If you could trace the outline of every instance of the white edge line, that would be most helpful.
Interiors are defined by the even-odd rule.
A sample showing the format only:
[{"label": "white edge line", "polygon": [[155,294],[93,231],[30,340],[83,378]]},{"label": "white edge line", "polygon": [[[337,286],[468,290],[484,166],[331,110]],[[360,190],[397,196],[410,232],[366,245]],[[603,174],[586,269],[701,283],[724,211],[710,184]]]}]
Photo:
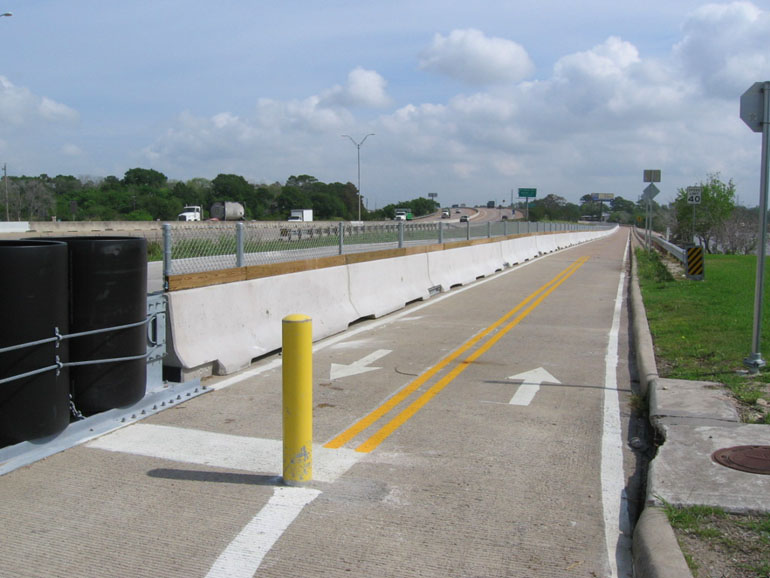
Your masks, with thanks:
[{"label": "white edge line", "polygon": [[630,526],[624,480],[622,431],[617,386],[618,347],[621,311],[624,300],[623,291],[625,283],[625,268],[628,252],[628,242],[625,249],[615,302],[611,329],[609,333],[607,351],[605,359],[605,381],[603,411],[601,470],[602,500],[605,537],[610,574],[612,578],[632,576],[632,566],[630,552]]}]

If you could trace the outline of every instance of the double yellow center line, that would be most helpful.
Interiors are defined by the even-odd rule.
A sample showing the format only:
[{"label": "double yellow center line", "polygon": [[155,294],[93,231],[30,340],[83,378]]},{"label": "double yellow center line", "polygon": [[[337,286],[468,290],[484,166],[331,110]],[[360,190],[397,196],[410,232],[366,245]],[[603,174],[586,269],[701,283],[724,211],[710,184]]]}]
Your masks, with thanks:
[{"label": "double yellow center line", "polygon": [[467,341],[456,350],[441,360],[380,406],[324,445],[325,448],[337,449],[341,447],[364,430],[368,428],[393,409],[443,369],[496,330],[506,324],[466,358],[460,362],[449,372],[354,450],[359,452],[370,453],[417,412],[459,375],[474,361],[484,354],[506,334],[517,325],[549,295],[572,275],[587,261],[589,257],[582,257],[527,297],[514,308],[481,332]]}]

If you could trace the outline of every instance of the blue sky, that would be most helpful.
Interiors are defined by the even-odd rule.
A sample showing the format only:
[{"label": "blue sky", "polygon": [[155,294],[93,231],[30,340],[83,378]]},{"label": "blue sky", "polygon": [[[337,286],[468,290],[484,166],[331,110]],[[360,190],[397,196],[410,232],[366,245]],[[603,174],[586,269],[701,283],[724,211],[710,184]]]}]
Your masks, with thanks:
[{"label": "blue sky", "polygon": [[277,2],[146,0],[118,3],[90,0],[0,0],[0,9],[14,14],[0,19],[0,160],[12,175],[64,174],[95,178],[121,176],[132,167],[153,168],[178,181],[235,172],[256,183],[285,182],[290,175],[310,174],[325,182],[357,182],[356,149],[343,133],[358,140],[373,132],[361,148],[361,190],[370,209],[435,192],[441,204],[500,202],[520,187],[537,187],[539,197],[554,193],[576,203],[587,192],[613,193],[635,201],[644,187],[642,170],[662,169],[660,202],[672,201],[678,188],[698,183],[714,171],[735,182],[743,205],[758,204],[761,139],[739,120],[739,96],[756,81],[770,80],[770,2],[626,1],[403,1],[343,0]]}]

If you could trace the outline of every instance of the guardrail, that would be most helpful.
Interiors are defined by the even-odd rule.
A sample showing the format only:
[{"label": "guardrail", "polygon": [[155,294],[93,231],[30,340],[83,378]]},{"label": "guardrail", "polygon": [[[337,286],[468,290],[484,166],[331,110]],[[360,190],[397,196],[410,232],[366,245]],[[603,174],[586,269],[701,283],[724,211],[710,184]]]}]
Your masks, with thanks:
[{"label": "guardrail", "polygon": [[[651,242],[680,261],[682,264],[686,264],[687,259],[686,250],[664,239],[656,234],[651,234],[650,237]],[[640,240],[644,243],[645,236],[644,232],[635,227],[635,233]]]}]

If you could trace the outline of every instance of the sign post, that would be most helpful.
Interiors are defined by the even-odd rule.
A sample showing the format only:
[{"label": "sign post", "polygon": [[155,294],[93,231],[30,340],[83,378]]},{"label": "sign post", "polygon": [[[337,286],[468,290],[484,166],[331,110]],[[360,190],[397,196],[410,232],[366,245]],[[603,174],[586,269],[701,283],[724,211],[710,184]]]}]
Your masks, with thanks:
[{"label": "sign post", "polygon": [[762,312],[762,304],[764,289],[764,270],[767,240],[768,208],[768,172],[770,168],[769,126],[770,120],[770,81],[754,83],[740,98],[740,118],[755,132],[762,132],[761,170],[760,187],[760,235],[759,248],[757,254],[757,267],[756,271],[752,354],[743,361],[752,373],[758,373],[760,368],[766,365],[760,352]]},{"label": "sign post", "polygon": [[661,170],[644,170],[643,175],[644,182],[651,183],[644,190],[643,198],[647,201],[647,213],[645,238],[646,242],[646,249],[649,251],[651,247],[651,240],[652,202],[653,198],[661,191],[653,184],[661,181]]},{"label": "sign post", "polygon": [[529,218],[528,209],[529,199],[536,197],[536,188],[518,188],[519,198],[526,198],[526,219],[529,223]]},{"label": "sign post", "polygon": [[695,241],[695,234],[696,206],[701,203],[702,191],[702,187],[691,186],[686,189],[687,200],[688,204],[692,205],[692,235],[691,242],[694,243]]}]

